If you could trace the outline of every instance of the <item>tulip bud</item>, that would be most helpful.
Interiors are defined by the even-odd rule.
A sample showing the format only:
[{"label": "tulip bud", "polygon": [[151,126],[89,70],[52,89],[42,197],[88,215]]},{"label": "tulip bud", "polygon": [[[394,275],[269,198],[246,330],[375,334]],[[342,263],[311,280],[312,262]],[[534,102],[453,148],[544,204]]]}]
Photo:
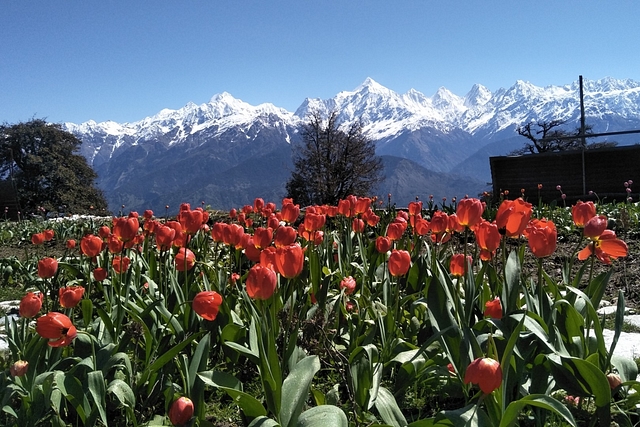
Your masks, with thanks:
[{"label": "tulip bud", "polygon": [[28,370],[28,362],[23,360],[17,360],[10,368],[10,372],[12,376],[16,377],[20,377],[26,374]]}]

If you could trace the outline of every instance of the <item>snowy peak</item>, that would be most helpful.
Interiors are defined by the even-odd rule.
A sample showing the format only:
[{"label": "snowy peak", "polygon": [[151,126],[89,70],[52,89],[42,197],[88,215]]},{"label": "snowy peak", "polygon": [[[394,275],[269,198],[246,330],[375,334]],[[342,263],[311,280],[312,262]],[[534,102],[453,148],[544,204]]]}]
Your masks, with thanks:
[{"label": "snowy peak", "polygon": [[470,91],[466,95],[464,99],[464,106],[468,108],[473,108],[485,105],[492,97],[491,91],[484,86],[480,84],[474,84]]}]

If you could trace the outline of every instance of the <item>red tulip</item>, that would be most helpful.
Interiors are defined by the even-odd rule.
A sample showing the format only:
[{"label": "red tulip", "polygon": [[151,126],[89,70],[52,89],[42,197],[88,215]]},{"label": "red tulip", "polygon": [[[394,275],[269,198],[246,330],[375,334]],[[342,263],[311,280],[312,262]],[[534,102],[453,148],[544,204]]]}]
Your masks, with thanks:
[{"label": "red tulip", "polygon": [[147,220],[151,219],[153,216],[153,211],[149,209],[148,209],[143,212],[143,217]]},{"label": "red tulip", "polygon": [[279,227],[276,231],[274,243],[276,247],[287,246],[295,242],[296,238],[297,238],[297,234],[296,230],[292,227],[288,226]]},{"label": "red tulip", "polygon": [[31,240],[32,244],[36,245],[40,245],[44,243],[45,239],[44,233],[37,233],[32,235]]},{"label": "red tulip", "polygon": [[219,310],[219,308],[222,303],[222,296],[218,293],[214,291],[202,291],[195,296],[192,303],[193,310],[199,315],[205,319],[211,321],[215,320]]},{"label": "red tulip", "polygon": [[124,248],[125,243],[117,237],[114,235],[110,235],[108,238],[107,245],[109,252],[113,254],[120,253]]},{"label": "red tulip", "polygon": [[402,250],[393,250],[389,257],[388,264],[389,273],[394,277],[401,276],[405,275],[408,271],[411,265],[411,258],[409,252]]},{"label": "red tulip", "polygon": [[193,417],[194,413],[194,404],[189,398],[185,397],[181,397],[173,402],[168,415],[170,422],[175,426],[181,426],[185,424]]},{"label": "red tulip", "polygon": [[270,246],[273,238],[273,231],[271,228],[257,227],[254,231],[253,240],[255,247],[261,249],[266,248],[264,247]]},{"label": "red tulip", "polygon": [[578,201],[572,208],[572,214],[573,220],[576,226],[582,228],[591,219],[596,216],[596,207],[592,201],[586,202]]},{"label": "red tulip", "polygon": [[497,226],[500,231],[505,230],[504,234],[508,237],[518,237],[522,235],[531,217],[532,211],[532,205],[526,202],[521,198],[514,200],[504,200],[501,204],[497,212],[495,221]]},{"label": "red tulip", "polygon": [[446,232],[448,227],[448,216],[445,212],[441,211],[436,211],[433,215],[430,224],[432,233],[439,234]]},{"label": "red tulip", "polygon": [[414,227],[415,233],[416,233],[421,236],[424,236],[428,234],[430,230],[430,225],[429,221],[426,220],[417,216],[415,216],[415,222]]},{"label": "red tulip", "polygon": [[287,246],[280,247],[276,248],[275,263],[277,271],[283,276],[290,279],[299,275],[302,271],[304,263],[304,253],[302,247],[298,244],[292,244]]},{"label": "red tulip", "polygon": [[286,203],[288,204],[283,204],[281,212],[282,220],[287,222],[292,223],[296,222],[300,214],[300,209],[299,205],[295,205],[292,203]]},{"label": "red tulip", "polygon": [[245,282],[247,294],[251,298],[261,300],[265,300],[271,297],[275,291],[277,283],[277,278],[275,272],[271,269],[261,264],[256,264],[250,269]]},{"label": "red tulip", "polygon": [[459,202],[457,207],[456,214],[458,218],[458,222],[461,226],[472,227],[480,221],[482,217],[484,210],[484,206],[480,200],[475,198],[464,198]]},{"label": "red tulip", "polygon": [[528,225],[524,232],[528,239],[528,245],[535,257],[540,258],[546,257],[550,255],[555,251],[557,243],[557,232],[554,222],[544,219],[534,219]]},{"label": "red tulip", "polygon": [[100,267],[95,269],[94,269],[93,273],[94,277],[95,280],[100,282],[106,279],[108,273],[106,269]]},{"label": "red tulip", "polygon": [[125,273],[128,269],[130,264],[130,259],[126,256],[123,257],[119,256],[115,256],[112,261],[112,267],[117,274]]},{"label": "red tulip", "polygon": [[481,250],[480,258],[485,261],[490,260],[493,256],[495,252],[500,246],[501,238],[497,225],[484,220],[478,223],[474,229],[477,243]]},{"label": "red tulip", "polygon": [[261,198],[255,198],[254,200],[253,207],[253,211],[259,213],[261,212],[264,207],[265,203],[263,199]]},{"label": "red tulip", "polygon": [[348,276],[343,279],[340,283],[340,288],[345,290],[345,294],[348,295],[352,294],[355,290],[356,286],[356,282],[354,278],[352,276]]},{"label": "red tulip", "polygon": [[254,243],[254,239],[250,237],[249,241],[247,243],[245,247],[244,245],[244,252],[246,257],[251,261],[255,262],[259,262],[260,260],[261,253],[262,251],[258,248],[256,247]]},{"label": "red tulip", "polygon": [[157,246],[159,250],[164,251],[170,249],[172,245],[175,238],[176,232],[175,230],[167,226],[159,224],[156,228],[155,233],[155,237]]},{"label": "red tulip", "polygon": [[64,308],[72,308],[76,306],[82,298],[85,291],[85,288],[81,286],[77,286],[73,285],[59,288],[59,295],[60,305]]},{"label": "red tulip", "polygon": [[73,239],[68,239],[66,242],[66,248],[72,250],[70,249],[74,249],[76,246],[76,241]]},{"label": "red tulip", "polygon": [[404,221],[400,221],[396,219],[388,225],[386,235],[389,239],[393,240],[397,240],[401,239],[407,227],[407,223]]},{"label": "red tulip", "polygon": [[352,223],[352,228],[353,232],[357,233],[361,233],[363,232],[365,228],[365,224],[363,220],[359,218],[353,218]]},{"label": "red tulip", "polygon": [[502,382],[502,370],[499,362],[491,358],[484,357],[475,359],[467,368],[464,378],[464,384],[472,383],[477,384],[484,393],[489,394],[498,388],[499,388]]},{"label": "red tulip", "polygon": [[419,201],[417,202],[410,202],[408,205],[408,211],[409,215],[414,216],[421,215],[423,203]]},{"label": "red tulip", "polygon": [[51,241],[53,238],[55,234],[54,230],[48,229],[43,231],[45,241]]},{"label": "red tulip", "polygon": [[485,305],[484,316],[489,317],[495,319],[502,319],[502,308],[500,299],[496,297],[492,300],[486,302]]},{"label": "red tulip", "polygon": [[58,312],[50,312],[45,315],[38,318],[36,322],[36,331],[41,337],[49,340],[48,345],[52,347],[59,347],[69,345],[77,335],[77,331],[75,327],[67,316]]},{"label": "red tulip", "polygon": [[175,259],[176,270],[181,271],[190,270],[195,264],[196,259],[195,258],[195,254],[190,250],[183,247],[179,249],[178,253],[176,254]]},{"label": "red tulip", "polygon": [[194,234],[199,231],[203,223],[203,210],[199,208],[194,210],[184,210],[179,212],[178,219],[184,231],[188,234]]},{"label": "red tulip", "polygon": [[361,214],[365,212],[370,208],[371,204],[371,199],[366,197],[358,197],[355,203],[355,213],[357,214]]},{"label": "red tulip", "polygon": [[101,226],[98,231],[98,235],[103,239],[106,239],[111,233],[111,229],[107,226]]},{"label": "red tulip", "polygon": [[326,220],[326,215],[322,214],[308,212],[305,213],[304,224],[306,231],[316,231],[321,229],[324,227]]},{"label": "red tulip", "polygon": [[244,233],[244,229],[241,225],[237,224],[229,224],[224,228],[223,233],[223,242],[229,246],[236,247],[240,242]]},{"label": "red tulip", "polygon": [[214,242],[219,243],[224,241],[224,229],[225,229],[227,225],[226,223],[225,223],[218,222],[214,223],[212,228],[211,231],[212,238]]},{"label": "red tulip", "polygon": [[383,236],[378,236],[375,243],[376,249],[379,253],[384,253],[388,252],[391,248],[392,246],[392,242],[390,238]]},{"label": "red tulip", "polygon": [[346,217],[352,217],[354,213],[353,211],[354,209],[351,204],[350,200],[346,199],[343,199],[338,202],[337,210],[339,214],[340,214]]},{"label": "red tulip", "polygon": [[91,258],[96,257],[102,250],[103,241],[100,237],[93,235],[86,235],[81,239],[80,246],[82,253]]},{"label": "red tulip", "polygon": [[120,241],[126,242],[130,241],[135,237],[138,232],[139,228],[139,223],[138,219],[135,215],[131,215],[128,217],[122,217],[114,218],[113,223],[112,234],[116,236]]},{"label": "red tulip", "polygon": [[454,254],[450,260],[450,271],[453,276],[460,277],[464,275],[467,270],[467,265],[470,265],[472,262],[472,257],[467,255],[466,260],[464,254]]},{"label": "red tulip", "polygon": [[374,213],[374,211],[370,208],[362,215],[362,219],[371,227],[376,227],[380,220],[380,217]]},{"label": "red tulip", "polygon": [[19,306],[19,316],[26,318],[32,318],[36,316],[40,310],[42,306],[43,301],[43,297],[42,293],[28,292],[21,300]]},{"label": "red tulip", "polygon": [[53,258],[47,257],[39,260],[38,265],[38,277],[45,279],[53,277],[56,274],[58,266],[58,261]]}]

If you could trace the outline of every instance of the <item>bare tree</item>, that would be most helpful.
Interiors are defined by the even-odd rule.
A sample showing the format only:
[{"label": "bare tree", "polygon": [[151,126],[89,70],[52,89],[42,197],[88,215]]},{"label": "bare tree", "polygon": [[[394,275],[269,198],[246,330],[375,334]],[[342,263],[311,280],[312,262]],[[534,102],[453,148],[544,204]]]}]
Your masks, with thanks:
[{"label": "bare tree", "polygon": [[367,195],[382,178],[382,161],[375,153],[375,143],[364,135],[361,123],[355,122],[344,130],[339,128],[338,113],[332,110],[325,119],[320,111],[316,110],[310,112],[307,120],[300,132],[302,140],[294,155],[294,170],[286,186],[288,197],[303,206],[314,204],[336,204],[340,200],[351,194],[362,196]]},{"label": "bare tree", "polygon": [[[547,122],[540,120],[536,122],[530,122],[522,126],[518,126],[516,130],[518,134],[527,138],[530,142],[526,143],[524,147],[513,151],[511,154],[516,155],[564,151],[579,149],[583,148],[588,149],[611,147],[616,146],[617,142],[597,142],[583,146],[582,138],[579,129],[572,133],[561,129],[555,129],[567,123],[563,120],[554,120]],[[587,126],[585,130],[586,135],[592,132],[592,126]]]}]

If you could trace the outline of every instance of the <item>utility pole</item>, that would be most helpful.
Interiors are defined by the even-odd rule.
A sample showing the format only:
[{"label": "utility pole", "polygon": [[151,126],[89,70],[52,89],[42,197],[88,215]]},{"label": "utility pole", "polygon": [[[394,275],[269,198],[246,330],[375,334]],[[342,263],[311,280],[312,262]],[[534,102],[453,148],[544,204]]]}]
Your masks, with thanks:
[{"label": "utility pole", "polygon": [[583,191],[583,195],[586,195],[586,180],[585,159],[586,139],[585,134],[586,130],[585,117],[584,98],[583,89],[583,78],[581,74],[579,77],[579,89],[580,101],[581,121],[580,134],[581,138],[582,152],[582,175]]}]

